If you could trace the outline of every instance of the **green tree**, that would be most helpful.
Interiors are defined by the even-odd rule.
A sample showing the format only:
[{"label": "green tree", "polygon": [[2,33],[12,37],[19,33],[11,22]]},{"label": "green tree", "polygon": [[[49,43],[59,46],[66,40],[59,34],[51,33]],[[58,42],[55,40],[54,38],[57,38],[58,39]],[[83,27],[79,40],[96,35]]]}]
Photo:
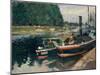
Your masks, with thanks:
[{"label": "green tree", "polygon": [[62,16],[60,12],[59,7],[55,4],[44,3],[30,2],[23,2],[16,1],[12,2],[12,19],[13,25],[55,25],[60,26],[64,25]]}]

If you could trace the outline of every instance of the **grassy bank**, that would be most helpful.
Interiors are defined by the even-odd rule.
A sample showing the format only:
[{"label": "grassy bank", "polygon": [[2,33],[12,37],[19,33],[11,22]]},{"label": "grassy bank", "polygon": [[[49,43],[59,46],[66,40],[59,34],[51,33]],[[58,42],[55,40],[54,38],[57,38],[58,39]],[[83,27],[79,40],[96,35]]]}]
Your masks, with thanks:
[{"label": "grassy bank", "polygon": [[37,33],[50,33],[59,32],[63,32],[67,29],[68,31],[68,28],[63,27],[59,26],[12,26],[12,35],[21,35],[22,34],[23,35],[28,34],[33,35]]}]

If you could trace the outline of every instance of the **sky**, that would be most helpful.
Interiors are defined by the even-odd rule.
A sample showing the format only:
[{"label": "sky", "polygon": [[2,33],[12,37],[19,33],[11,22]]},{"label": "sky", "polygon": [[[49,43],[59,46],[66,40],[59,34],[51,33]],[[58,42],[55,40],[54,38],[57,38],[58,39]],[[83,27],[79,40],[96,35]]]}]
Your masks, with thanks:
[{"label": "sky", "polygon": [[[73,22],[78,22],[79,21],[78,17],[79,18],[78,16],[82,16],[82,20],[84,24],[85,23],[88,21],[88,6],[80,5],[76,5],[62,4],[58,4],[59,7],[64,20],[64,21]],[[92,15],[95,16],[95,7],[93,6],[89,6],[89,9],[90,13],[94,14]]]}]

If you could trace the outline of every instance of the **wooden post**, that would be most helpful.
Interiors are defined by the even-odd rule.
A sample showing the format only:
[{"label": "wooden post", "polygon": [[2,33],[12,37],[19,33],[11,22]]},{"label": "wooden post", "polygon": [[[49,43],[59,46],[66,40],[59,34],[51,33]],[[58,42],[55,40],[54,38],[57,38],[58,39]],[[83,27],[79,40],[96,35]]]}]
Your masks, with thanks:
[{"label": "wooden post", "polygon": [[82,39],[82,16],[79,16],[79,21],[80,31],[81,41]]}]

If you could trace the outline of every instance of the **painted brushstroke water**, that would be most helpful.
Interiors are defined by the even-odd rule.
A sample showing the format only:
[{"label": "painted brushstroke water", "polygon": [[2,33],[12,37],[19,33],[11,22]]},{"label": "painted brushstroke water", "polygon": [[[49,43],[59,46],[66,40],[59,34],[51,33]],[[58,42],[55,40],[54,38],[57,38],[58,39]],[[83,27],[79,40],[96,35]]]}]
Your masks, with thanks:
[{"label": "painted brushstroke water", "polygon": [[[56,54],[51,56],[50,56],[46,59],[40,60],[42,59],[37,59],[35,53],[32,51],[35,49],[31,50],[30,51],[31,47],[32,46],[30,46],[28,52],[27,50],[23,48],[23,46],[21,46],[21,48],[20,47],[21,43],[19,42],[23,42],[24,43],[25,42],[24,46],[25,46],[28,45],[26,41],[24,40],[22,40],[27,38],[30,40],[27,40],[33,42],[31,41],[35,39],[30,38],[30,36],[26,35],[22,36],[18,35],[20,36],[16,35],[18,36],[12,36],[13,40],[12,38],[12,42],[15,42],[17,44],[16,46],[18,47],[15,47],[16,50],[11,51],[13,52],[12,59],[12,73],[23,73],[38,72],[44,72],[57,71],[61,71],[63,67],[61,67],[62,63],[67,61],[68,63],[68,60],[71,64],[70,60],[71,61],[74,63],[75,60],[76,62],[77,58],[78,60],[80,56],[78,57],[70,58],[66,58],[68,59],[64,60],[56,56]],[[17,49],[21,49],[22,48],[24,50],[17,50]],[[13,43],[13,47],[15,44]],[[76,59],[73,61],[71,60]],[[28,49],[29,48],[25,47],[26,48]],[[18,45],[19,44],[19,47]],[[34,47],[34,44],[33,45]]]}]

